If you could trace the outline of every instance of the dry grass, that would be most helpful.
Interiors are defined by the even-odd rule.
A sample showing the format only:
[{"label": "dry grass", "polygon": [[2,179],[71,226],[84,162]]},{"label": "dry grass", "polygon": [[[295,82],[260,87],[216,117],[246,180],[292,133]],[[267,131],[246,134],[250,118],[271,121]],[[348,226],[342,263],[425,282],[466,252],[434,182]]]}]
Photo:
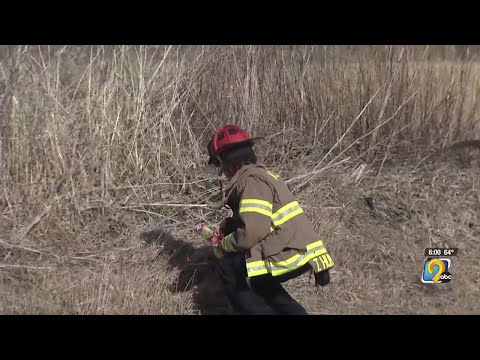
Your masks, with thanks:
[{"label": "dry grass", "polygon": [[[320,292],[320,296],[315,296],[312,287],[300,288],[300,284],[291,283],[290,287],[312,312],[352,314],[471,314],[480,312],[476,300],[480,294],[479,285],[476,275],[480,269],[475,259],[480,253],[478,242],[480,238],[480,197],[478,192],[480,168],[466,169],[450,164],[428,168],[415,169],[416,164],[412,159],[411,163],[387,168],[377,183],[376,171],[369,172],[357,182],[345,176],[346,168],[327,178],[323,187],[314,187],[310,193],[301,195],[313,221],[317,224],[318,230],[331,245],[337,264],[333,277],[335,285]],[[433,286],[420,282],[425,247],[459,247],[459,256],[452,258],[452,273],[455,279],[451,283]],[[371,211],[365,200],[366,196],[375,199],[375,211]]]},{"label": "dry grass", "polygon": [[[433,59],[429,47],[380,47],[347,52],[338,47],[131,47],[12,47],[0,64],[0,184],[0,313],[161,314],[230,313],[209,261],[210,255],[192,229],[198,221],[218,222],[226,213],[214,209],[219,187],[214,173],[205,168],[205,145],[213,129],[226,122],[235,122],[256,135],[269,136],[258,149],[263,162],[282,174],[300,199],[319,232],[332,249],[337,265],[332,286],[315,295],[313,287],[300,287],[307,277],[287,285],[312,313],[478,313],[477,267],[480,203],[477,164],[454,163],[453,158],[425,160],[427,155],[456,141],[480,137],[478,79],[480,67],[472,53],[460,61],[449,47],[441,59]],[[427,287],[419,282],[424,248],[434,244],[460,247],[460,255],[453,260],[452,283]],[[161,247],[144,245],[140,233],[160,227],[177,237]],[[378,204],[373,215],[363,199],[368,196],[376,199]]]}]

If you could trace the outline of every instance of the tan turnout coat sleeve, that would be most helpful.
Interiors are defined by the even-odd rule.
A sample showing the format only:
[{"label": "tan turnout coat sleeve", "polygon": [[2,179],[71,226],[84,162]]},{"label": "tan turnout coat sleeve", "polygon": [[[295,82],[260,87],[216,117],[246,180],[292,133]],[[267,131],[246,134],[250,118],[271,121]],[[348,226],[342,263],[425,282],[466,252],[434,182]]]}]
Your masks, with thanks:
[{"label": "tan turnout coat sleeve", "polygon": [[270,232],[273,194],[271,189],[267,183],[256,177],[253,176],[248,178],[243,187],[238,193],[239,199],[239,205],[237,209],[237,215],[240,221],[243,226],[238,228],[235,233],[235,241],[239,250],[248,250],[261,242]]}]

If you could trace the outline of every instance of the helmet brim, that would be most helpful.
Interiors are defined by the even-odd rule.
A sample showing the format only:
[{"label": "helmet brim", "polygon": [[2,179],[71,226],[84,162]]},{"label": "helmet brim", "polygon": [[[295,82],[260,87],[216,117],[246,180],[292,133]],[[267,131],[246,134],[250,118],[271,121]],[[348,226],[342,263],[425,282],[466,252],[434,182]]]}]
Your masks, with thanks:
[{"label": "helmet brim", "polygon": [[222,152],[231,151],[229,150],[235,149],[240,147],[249,146],[253,146],[260,142],[260,141],[264,139],[263,137],[254,137],[256,138],[251,138],[247,140],[241,142],[237,142],[230,145],[227,145],[223,147]]},{"label": "helmet brim", "polygon": [[[222,150],[222,154],[235,150],[239,148],[248,146],[252,147],[264,139],[264,137],[255,137],[244,141],[235,143],[230,145],[224,146]],[[209,165],[220,166],[221,164],[218,158],[218,157],[211,153],[208,162]]]}]

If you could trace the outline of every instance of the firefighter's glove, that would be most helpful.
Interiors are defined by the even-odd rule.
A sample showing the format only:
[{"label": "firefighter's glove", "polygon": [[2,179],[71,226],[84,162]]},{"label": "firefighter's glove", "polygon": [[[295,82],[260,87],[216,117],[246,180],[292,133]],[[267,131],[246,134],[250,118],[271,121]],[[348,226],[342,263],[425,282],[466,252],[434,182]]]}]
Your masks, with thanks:
[{"label": "firefighter's glove", "polygon": [[330,282],[330,277],[329,270],[327,269],[315,274],[314,273],[315,279],[315,285],[318,286],[323,286],[321,287],[328,285]]},{"label": "firefighter's glove", "polygon": [[224,253],[221,247],[214,247],[213,249],[213,253],[215,257],[215,258],[220,259],[224,254]]},{"label": "firefighter's glove", "polygon": [[214,247],[214,248],[213,252],[216,258],[219,259],[224,255],[227,253],[231,252],[235,252],[237,249],[233,233],[224,237],[222,233],[220,233],[221,235],[221,239],[219,242],[213,243]]},{"label": "firefighter's glove", "polygon": [[237,251],[237,247],[234,236],[234,233],[231,233],[223,238],[220,244],[220,246],[224,252],[235,252]]}]

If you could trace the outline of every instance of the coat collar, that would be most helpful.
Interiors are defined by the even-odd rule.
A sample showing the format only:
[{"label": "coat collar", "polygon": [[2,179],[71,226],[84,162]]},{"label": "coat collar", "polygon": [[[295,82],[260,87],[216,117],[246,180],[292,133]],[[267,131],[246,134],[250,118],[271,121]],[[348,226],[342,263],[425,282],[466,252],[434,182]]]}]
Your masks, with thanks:
[{"label": "coat collar", "polygon": [[215,208],[219,209],[225,206],[228,201],[230,194],[234,188],[238,183],[242,176],[251,169],[254,168],[258,167],[260,165],[253,164],[249,164],[247,165],[243,165],[237,172],[228,182],[225,187],[223,197],[219,204]]}]

